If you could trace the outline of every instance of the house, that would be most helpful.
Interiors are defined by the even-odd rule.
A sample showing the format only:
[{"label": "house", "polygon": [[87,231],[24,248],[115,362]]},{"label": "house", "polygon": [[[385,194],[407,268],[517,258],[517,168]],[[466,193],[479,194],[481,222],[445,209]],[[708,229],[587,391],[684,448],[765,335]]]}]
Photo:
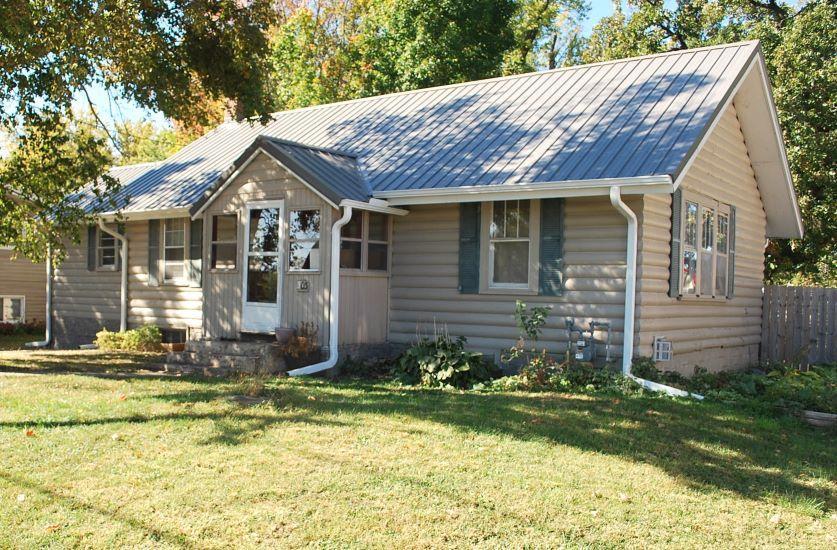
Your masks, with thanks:
[{"label": "house", "polygon": [[0,246],[0,323],[45,322],[46,282],[46,272],[43,264],[36,264],[22,257],[15,258],[11,247]]},{"label": "house", "polygon": [[470,347],[495,355],[518,336],[513,315],[516,300],[553,307],[541,344],[557,354],[567,349],[567,318],[580,327],[606,322],[613,356],[629,366],[631,356],[649,356],[661,350],[667,368],[688,371],[696,364],[715,369],[738,367],[758,361],[765,240],[769,238],[799,238],[803,230],[759,43],[745,42],[399,93],[277,113],[269,123],[227,122],[162,162],[117,169],[113,174],[123,182],[123,225],[107,213],[55,273],[54,286],[55,341],[60,347],[89,342],[101,325],[116,328],[155,322],[172,338],[218,341],[309,322],[317,324],[331,362],[343,351],[355,355],[409,342],[440,328],[467,337]]}]

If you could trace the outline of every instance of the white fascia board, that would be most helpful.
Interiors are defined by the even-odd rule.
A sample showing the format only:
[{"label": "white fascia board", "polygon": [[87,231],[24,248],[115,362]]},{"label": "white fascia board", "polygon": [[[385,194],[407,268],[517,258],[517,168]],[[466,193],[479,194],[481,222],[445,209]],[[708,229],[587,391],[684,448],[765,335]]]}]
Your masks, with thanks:
[{"label": "white fascia board", "polygon": [[130,211],[118,213],[113,211],[95,215],[97,219],[101,218],[106,222],[111,222],[119,219],[127,221],[134,221],[154,219],[181,218],[190,216],[188,207],[173,208],[157,210],[152,209],[146,210]]},{"label": "white fascia board", "polygon": [[618,186],[622,194],[670,194],[673,190],[673,184],[670,176],[646,176],[627,178],[611,178],[605,179],[488,186],[475,186],[412,190],[397,190],[374,193],[375,198],[385,199],[394,206],[442,203],[452,203],[528,199],[593,196],[609,196],[611,186]]},{"label": "white fascia board", "polygon": [[372,199],[373,202],[368,203],[349,199],[345,199],[340,202],[340,207],[350,207],[354,209],[363,210],[391,215],[402,216],[409,214],[409,210],[391,207],[384,201]]}]

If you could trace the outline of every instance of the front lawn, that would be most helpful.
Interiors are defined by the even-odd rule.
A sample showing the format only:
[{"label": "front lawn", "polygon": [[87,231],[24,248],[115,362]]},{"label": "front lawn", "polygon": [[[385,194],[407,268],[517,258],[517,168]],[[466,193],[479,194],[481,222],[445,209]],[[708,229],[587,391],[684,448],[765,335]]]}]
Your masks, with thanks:
[{"label": "front lawn", "polygon": [[[263,394],[269,400],[248,408],[229,398],[242,392],[242,382],[144,376],[128,377],[103,374],[115,356],[85,355],[81,374],[57,374],[60,354],[43,353],[28,361],[0,352],[0,365],[13,373],[0,374],[0,547],[72,546],[235,547],[273,546],[458,547],[636,546],[675,547],[835,547],[837,529],[834,433],[812,429],[791,418],[754,417],[745,410],[722,405],[655,398],[588,395],[451,392],[405,389],[389,384],[272,379]],[[142,356],[132,366],[143,368]]]}]

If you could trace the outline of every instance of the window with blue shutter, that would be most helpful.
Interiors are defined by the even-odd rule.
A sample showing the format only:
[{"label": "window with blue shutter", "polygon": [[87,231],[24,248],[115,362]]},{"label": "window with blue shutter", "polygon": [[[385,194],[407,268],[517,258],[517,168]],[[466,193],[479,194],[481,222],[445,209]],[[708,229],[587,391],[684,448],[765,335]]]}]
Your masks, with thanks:
[{"label": "window with blue shutter", "polygon": [[560,296],[563,291],[563,220],[564,199],[545,199],[541,200],[540,251],[539,294],[546,296]]},{"label": "window with blue shutter", "polygon": [[480,203],[461,203],[460,208],[459,245],[459,292],[465,294],[475,294],[479,292],[480,278],[479,274],[480,254]]}]

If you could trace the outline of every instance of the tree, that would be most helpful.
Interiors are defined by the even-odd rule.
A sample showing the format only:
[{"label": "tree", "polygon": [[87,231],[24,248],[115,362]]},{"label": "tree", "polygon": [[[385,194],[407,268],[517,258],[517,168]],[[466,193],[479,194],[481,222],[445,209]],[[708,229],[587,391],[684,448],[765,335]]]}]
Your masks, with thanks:
[{"label": "tree", "polygon": [[[43,259],[44,247],[39,253],[32,247],[35,242],[61,250],[64,234],[78,235],[67,226],[73,220],[79,223],[89,220],[69,198],[84,185],[97,179],[107,167],[102,153],[93,152],[102,145],[100,139],[74,125],[71,107],[75,95],[87,96],[93,115],[98,117],[87,91],[96,82],[115,94],[176,119],[193,120],[199,97],[235,99],[239,115],[264,115],[272,109],[268,101],[265,57],[268,29],[275,15],[270,0],[103,0],[94,3],[74,0],[5,0],[0,7],[0,125],[16,136],[17,150],[0,165],[4,195],[0,204],[0,238],[35,259]],[[115,147],[119,145],[116,138],[99,119],[100,126]],[[119,185],[109,181],[99,191],[112,194]],[[39,232],[29,230],[31,224],[38,224]],[[197,121],[207,118],[198,109]]]},{"label": "tree", "polygon": [[116,136],[119,153],[118,164],[123,165],[163,160],[185,145],[189,141],[172,128],[157,128],[154,124],[144,121],[125,121],[116,125]]},{"label": "tree", "polygon": [[504,74],[514,74],[545,69],[553,69],[562,65],[568,57],[572,57],[573,48],[581,36],[580,22],[585,17],[589,7],[581,0],[520,0],[511,23],[514,37],[513,47],[506,53],[504,63]]},{"label": "tree", "polygon": [[774,95],[792,174],[806,231],[805,238],[800,240],[772,240],[767,248],[766,281],[777,283],[788,282],[837,286],[837,175],[834,130],[837,125],[837,24],[837,4],[828,0],[812,1],[797,9],[777,0],[681,0],[670,8],[661,0],[630,0],[627,14],[618,4],[613,16],[602,19],[595,27],[579,58],[586,63],[746,39],[760,39],[773,85]]},{"label": "tree", "polygon": [[55,259],[61,260],[65,250],[56,244],[62,238],[79,239],[81,225],[88,217],[77,195],[78,191],[92,182],[99,181],[90,188],[95,199],[93,204],[99,210],[116,209],[111,197],[119,183],[102,172],[112,161],[110,151],[94,126],[83,119],[74,121],[49,113],[44,115],[31,115],[39,119],[31,120],[12,147],[10,153],[0,164],[0,180],[3,184],[3,191],[0,195],[0,210],[3,214],[0,224],[0,242],[14,244],[16,251],[36,261],[46,260],[48,248],[52,247]]}]

